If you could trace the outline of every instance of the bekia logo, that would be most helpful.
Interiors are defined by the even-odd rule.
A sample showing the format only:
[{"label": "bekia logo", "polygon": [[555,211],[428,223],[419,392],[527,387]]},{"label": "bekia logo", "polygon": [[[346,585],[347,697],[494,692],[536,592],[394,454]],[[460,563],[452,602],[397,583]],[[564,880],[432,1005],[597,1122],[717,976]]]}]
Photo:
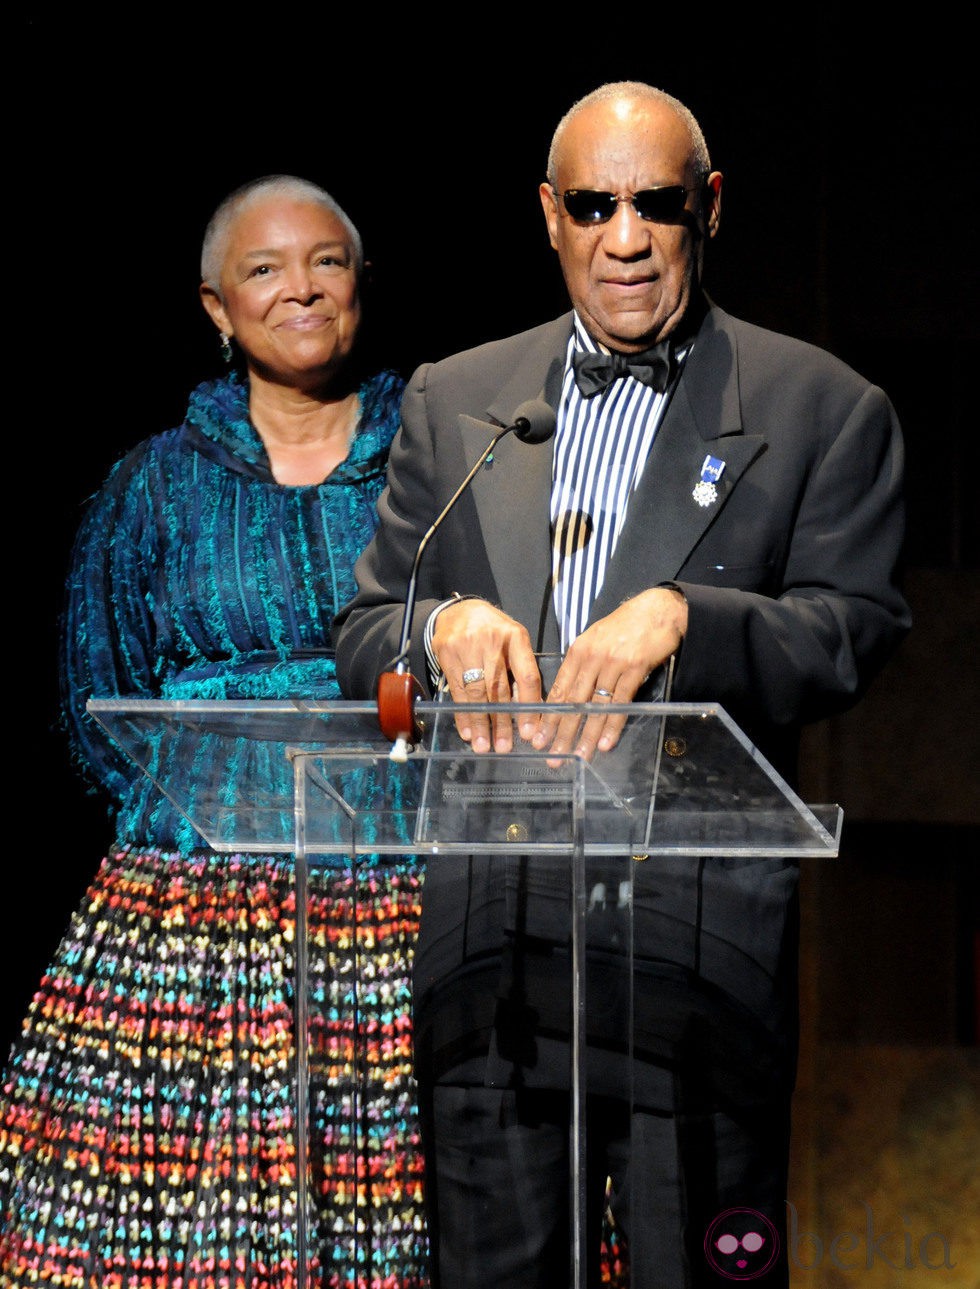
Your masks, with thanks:
[{"label": "bekia logo", "polygon": [[[823,1236],[800,1229],[796,1207],[787,1202],[788,1222],[787,1254],[790,1265],[797,1270],[810,1271],[826,1265],[845,1272],[871,1268],[878,1262],[897,1270],[921,1267],[929,1270],[950,1269],[956,1267],[949,1240],[940,1232],[932,1231],[920,1236],[910,1231],[908,1219],[903,1216],[903,1230],[899,1231],[892,1226],[879,1227],[870,1204],[862,1204],[864,1222],[860,1227]],[[751,1281],[765,1274],[775,1263],[780,1251],[779,1235],[770,1220],[759,1211],[749,1208],[731,1208],[718,1215],[708,1228],[703,1245],[708,1265],[725,1278],[736,1281]]]},{"label": "bekia logo", "polygon": [[779,1250],[779,1238],[775,1226],[761,1213],[751,1208],[731,1208],[721,1213],[709,1226],[704,1243],[705,1255],[710,1266],[724,1277],[736,1281],[750,1281],[766,1273],[776,1260]]},{"label": "bekia logo", "polygon": [[879,1262],[895,1270],[922,1268],[929,1270],[951,1269],[955,1267],[950,1242],[940,1231],[913,1233],[907,1217],[903,1215],[901,1231],[891,1222],[881,1226],[870,1204],[865,1202],[861,1204],[863,1221],[858,1227],[823,1236],[800,1229],[797,1211],[793,1204],[787,1203],[789,1219],[788,1248],[791,1266],[810,1271],[826,1264],[841,1271],[869,1270]]}]

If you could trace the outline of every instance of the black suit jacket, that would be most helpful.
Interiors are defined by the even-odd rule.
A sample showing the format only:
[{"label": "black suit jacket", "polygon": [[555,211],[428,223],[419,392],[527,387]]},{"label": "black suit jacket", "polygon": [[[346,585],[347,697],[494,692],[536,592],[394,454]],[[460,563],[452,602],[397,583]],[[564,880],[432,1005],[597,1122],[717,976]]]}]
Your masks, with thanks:
[{"label": "black suit jacket", "polygon": [[[827,352],[732,318],[713,304],[707,311],[659,429],[591,619],[599,619],[633,594],[667,581],[680,585],[689,603],[689,627],[675,666],[673,699],[719,703],[787,777],[791,777],[799,727],[853,704],[908,628],[908,610],[896,580],[903,529],[901,433],[886,394]],[[793,866],[780,861],[650,862],[637,882],[637,928],[664,1001],[661,1017],[651,1014],[649,1052],[671,1064],[669,1031],[687,1015],[690,1028],[677,1042],[731,1030],[724,1052],[707,1056],[720,1068],[737,1060],[748,1083],[763,1058],[785,1075],[791,1050],[795,951]],[[337,618],[338,677],[348,696],[372,695],[378,675],[397,651],[408,576],[420,539],[498,428],[510,423],[519,404],[538,395],[557,408],[572,314],[543,326],[418,369],[405,392],[402,429],[393,445],[379,531],[356,568],[360,594]],[[422,559],[412,630],[411,671],[424,682],[423,626],[434,607],[454,591],[482,596],[525,624],[537,648],[554,649],[559,636],[550,594],[551,544],[549,513],[553,441],[532,447],[508,436],[444,522]],[[416,985],[422,1032],[448,1054],[460,1033],[484,1033],[502,991],[499,962],[478,964],[506,917],[498,870],[482,862],[427,881]],[[703,507],[691,496],[707,453],[725,462],[715,503]],[[547,1037],[514,1042],[543,1071]],[[533,1030],[548,1000],[547,986],[523,1013]],[[731,1046],[759,1030],[740,1057]]]}]

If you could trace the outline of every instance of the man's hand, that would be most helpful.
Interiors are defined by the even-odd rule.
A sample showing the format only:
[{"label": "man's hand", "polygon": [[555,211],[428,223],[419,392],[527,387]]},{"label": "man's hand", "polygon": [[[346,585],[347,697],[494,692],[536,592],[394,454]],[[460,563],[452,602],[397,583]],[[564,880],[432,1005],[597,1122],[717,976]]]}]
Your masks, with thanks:
[{"label": "man's hand", "polygon": [[[540,702],[542,697],[540,674],[528,632],[522,625],[484,600],[465,599],[441,609],[435,621],[432,639],[433,650],[446,679],[453,701],[458,704],[473,702]],[[513,735],[510,718],[500,714],[489,715],[456,713],[456,724],[460,737],[469,743],[475,752],[507,752],[513,749]],[[530,740],[538,725],[536,715],[529,713],[522,717],[520,731],[522,739]],[[478,677],[465,684],[464,673],[476,673]]]},{"label": "man's hand", "polygon": [[[688,628],[687,602],[679,590],[659,586],[640,593],[586,629],[569,648],[548,696],[548,702],[571,703],[630,703],[646,679],[677,650]],[[590,717],[582,724],[577,716],[550,716],[545,712],[532,739],[533,747],[560,755],[575,753],[589,759],[597,749],[604,752],[615,746],[626,723],[626,714]]]}]

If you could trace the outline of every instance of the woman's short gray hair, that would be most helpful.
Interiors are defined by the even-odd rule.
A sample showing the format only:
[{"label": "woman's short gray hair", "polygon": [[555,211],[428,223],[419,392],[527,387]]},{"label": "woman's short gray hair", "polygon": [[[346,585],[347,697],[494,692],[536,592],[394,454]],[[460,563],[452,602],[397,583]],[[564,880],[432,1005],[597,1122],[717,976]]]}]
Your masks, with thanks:
[{"label": "woman's short gray hair", "polygon": [[241,212],[256,202],[272,196],[309,202],[320,206],[337,217],[344,226],[349,236],[356,270],[359,275],[363,265],[363,249],[361,237],[355,225],[331,195],[315,183],[296,176],[285,174],[273,174],[250,181],[226,196],[216,209],[207,226],[203,240],[201,256],[201,276],[203,281],[220,295],[220,274],[228,243],[231,227]]}]

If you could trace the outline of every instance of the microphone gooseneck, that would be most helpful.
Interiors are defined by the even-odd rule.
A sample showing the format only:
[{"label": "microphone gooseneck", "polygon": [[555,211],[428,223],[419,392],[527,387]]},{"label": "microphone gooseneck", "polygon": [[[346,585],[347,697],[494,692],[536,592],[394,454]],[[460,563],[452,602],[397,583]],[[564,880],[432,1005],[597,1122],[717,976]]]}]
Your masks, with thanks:
[{"label": "microphone gooseneck", "polygon": [[514,420],[496,433],[440,513],[423,536],[416,551],[406,593],[406,601],[398,652],[392,662],[396,670],[403,671],[407,668],[407,656],[409,647],[411,622],[416,595],[417,576],[423,554],[429,542],[445,518],[499,443],[506,435],[513,432],[520,441],[529,444],[539,444],[548,440],[554,431],[556,423],[555,411],[540,398],[524,402],[516,409]]},{"label": "microphone gooseneck", "polygon": [[382,731],[396,743],[403,744],[407,741],[416,741],[420,735],[417,722],[411,710],[415,695],[420,689],[417,684],[407,684],[394,678],[408,678],[408,658],[411,625],[416,597],[418,572],[425,549],[438,528],[501,440],[511,432],[522,442],[533,445],[547,441],[555,430],[556,412],[541,398],[525,401],[516,409],[513,421],[496,432],[460,485],[423,536],[416,551],[407,587],[398,652],[379,679],[379,717]]}]

